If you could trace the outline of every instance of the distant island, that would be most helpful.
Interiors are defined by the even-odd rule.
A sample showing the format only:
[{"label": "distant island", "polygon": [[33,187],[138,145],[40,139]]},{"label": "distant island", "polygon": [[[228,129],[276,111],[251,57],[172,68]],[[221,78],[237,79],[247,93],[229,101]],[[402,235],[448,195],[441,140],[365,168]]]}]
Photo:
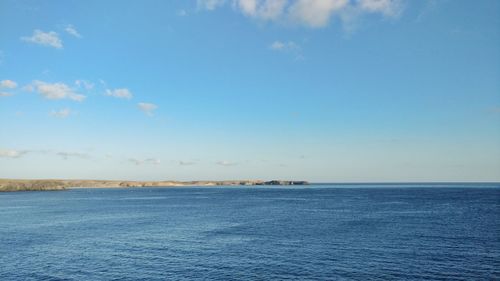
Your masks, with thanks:
[{"label": "distant island", "polygon": [[0,179],[0,192],[15,191],[47,191],[64,190],[70,188],[112,188],[135,187],[168,187],[211,186],[249,186],[272,185],[308,185],[308,181],[297,181],[275,180],[268,181],[256,180],[242,180],[220,181],[130,181],[108,180],[56,180],[52,179],[42,180],[30,180],[8,179]]}]

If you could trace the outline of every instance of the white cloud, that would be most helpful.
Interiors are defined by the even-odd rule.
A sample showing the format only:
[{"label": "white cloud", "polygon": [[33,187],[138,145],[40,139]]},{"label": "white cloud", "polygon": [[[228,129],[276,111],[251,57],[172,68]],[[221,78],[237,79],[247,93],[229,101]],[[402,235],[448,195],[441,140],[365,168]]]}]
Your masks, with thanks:
[{"label": "white cloud", "polygon": [[[3,80],[1,81],[0,82],[0,88],[13,89],[17,87],[17,83],[11,80]],[[0,97],[9,97],[13,95],[12,93],[8,92],[0,92]]]},{"label": "white cloud", "polygon": [[285,44],[283,42],[279,41],[277,41],[273,42],[270,46],[270,49],[275,50],[281,50],[285,48]]},{"label": "white cloud", "polygon": [[41,81],[35,80],[32,84],[25,87],[26,90],[31,91],[35,90],[40,94],[47,99],[55,100],[60,99],[68,99],[80,102],[84,100],[86,96],[78,93],[64,83],[49,83]]},{"label": "white cloud", "polygon": [[13,89],[17,87],[17,83],[15,81],[9,80],[3,80],[1,81],[0,82],[0,88],[4,88]]},{"label": "white cloud", "polygon": [[127,159],[136,165],[150,164],[154,165],[158,165],[162,162],[158,159],[154,158],[150,158],[142,160],[134,158]]},{"label": "white cloud", "polygon": [[94,84],[88,81],[84,80],[77,80],[76,79],[75,84],[77,87],[87,89],[85,90],[90,90],[94,88]]},{"label": "white cloud", "polygon": [[223,161],[219,161],[215,163],[218,165],[223,166],[234,166],[239,164],[235,162]]},{"label": "white cloud", "polygon": [[197,0],[197,5],[198,9],[214,10],[216,8],[223,5],[225,2],[225,0]]},{"label": "white cloud", "polygon": [[194,165],[196,164],[196,162],[188,161],[181,161],[183,160],[179,161],[179,165],[183,166]]},{"label": "white cloud", "polygon": [[348,0],[297,0],[290,8],[290,14],[291,18],[298,22],[311,27],[322,27],[328,24],[329,20],[333,13],[341,10],[349,4]]},{"label": "white cloud", "polygon": [[236,0],[234,5],[241,10],[242,13],[248,16],[262,19],[267,20],[273,20],[277,19],[282,15],[287,4],[288,0]]},{"label": "white cloud", "polygon": [[62,118],[62,119],[66,118],[72,114],[74,113],[69,109],[67,108],[59,110],[52,110],[49,115],[58,118]]},{"label": "white cloud", "polygon": [[5,149],[0,149],[0,157],[9,158],[18,158],[22,156],[28,152],[28,151],[19,150]]},{"label": "white cloud", "polygon": [[279,41],[275,41],[268,47],[272,50],[277,51],[295,51],[299,49],[301,48],[294,42],[292,41],[285,42]]},{"label": "white cloud", "polygon": [[107,89],[105,95],[110,96],[117,98],[130,99],[134,96],[133,95],[128,89],[124,88],[120,89],[115,89],[113,90]]},{"label": "white cloud", "polygon": [[138,103],[138,105],[139,109],[149,116],[152,116],[154,111],[155,110],[159,107],[158,106],[154,104],[150,103],[146,103],[140,102],[142,103]]},{"label": "white cloud", "polygon": [[21,37],[21,40],[45,46],[48,46],[53,47],[59,49],[63,48],[62,40],[59,37],[57,33],[52,31],[48,32],[44,32],[40,30],[36,29],[35,31],[34,29],[33,35],[29,37]]},{"label": "white cloud", "polygon": [[216,8],[224,6],[228,2],[232,3],[234,9],[249,17],[266,21],[289,22],[315,28],[325,27],[331,20],[334,16],[338,16],[344,25],[352,25],[356,18],[368,13],[375,13],[383,15],[385,17],[396,17],[400,15],[403,9],[402,0],[233,0],[229,1],[219,0],[198,0],[198,8],[202,8],[208,10],[215,10]]},{"label": "white cloud", "polygon": [[359,0],[359,6],[362,10],[373,13],[380,13],[386,16],[391,17],[395,17],[399,16],[402,11],[402,5],[401,0]]},{"label": "white cloud", "polygon": [[75,37],[80,38],[82,37],[80,33],[76,30],[74,26],[70,25],[68,25],[67,27],[66,25],[65,31],[69,34]]}]

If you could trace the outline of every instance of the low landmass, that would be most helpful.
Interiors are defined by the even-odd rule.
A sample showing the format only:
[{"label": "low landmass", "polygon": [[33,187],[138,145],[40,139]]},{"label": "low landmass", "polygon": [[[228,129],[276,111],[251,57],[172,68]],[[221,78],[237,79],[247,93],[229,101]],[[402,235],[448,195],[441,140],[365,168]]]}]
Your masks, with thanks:
[{"label": "low landmass", "polygon": [[254,180],[242,180],[220,181],[129,181],[107,180],[55,180],[51,179],[45,180],[30,180],[8,179],[0,179],[0,192],[5,191],[47,191],[64,190],[70,188],[112,188],[135,187],[171,187],[194,186],[235,186],[242,185],[246,186],[263,185],[307,185],[308,181],[294,181],[274,180],[270,181]]}]

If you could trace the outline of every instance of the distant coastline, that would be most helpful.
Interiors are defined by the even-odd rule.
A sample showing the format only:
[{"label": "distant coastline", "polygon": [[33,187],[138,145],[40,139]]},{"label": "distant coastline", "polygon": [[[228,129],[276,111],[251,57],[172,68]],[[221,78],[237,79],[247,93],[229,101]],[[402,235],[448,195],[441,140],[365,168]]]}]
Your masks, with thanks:
[{"label": "distant coastline", "polygon": [[63,180],[51,179],[35,180],[7,179],[0,179],[0,192],[25,191],[50,191],[65,190],[71,188],[115,188],[138,187],[178,187],[201,186],[246,186],[269,185],[308,185],[308,181],[295,181],[273,180],[269,181],[257,180],[241,180],[219,181],[130,181],[108,180]]}]

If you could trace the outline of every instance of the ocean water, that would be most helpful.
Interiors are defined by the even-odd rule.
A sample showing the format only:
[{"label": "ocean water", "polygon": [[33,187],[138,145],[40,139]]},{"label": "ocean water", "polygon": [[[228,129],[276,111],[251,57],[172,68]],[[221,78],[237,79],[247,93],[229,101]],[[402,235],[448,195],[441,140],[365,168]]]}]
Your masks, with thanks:
[{"label": "ocean water", "polygon": [[69,191],[0,193],[0,280],[285,280],[500,280],[500,184],[478,185],[401,185],[328,185],[286,188],[278,187],[150,188],[110,189],[74,189]]}]

